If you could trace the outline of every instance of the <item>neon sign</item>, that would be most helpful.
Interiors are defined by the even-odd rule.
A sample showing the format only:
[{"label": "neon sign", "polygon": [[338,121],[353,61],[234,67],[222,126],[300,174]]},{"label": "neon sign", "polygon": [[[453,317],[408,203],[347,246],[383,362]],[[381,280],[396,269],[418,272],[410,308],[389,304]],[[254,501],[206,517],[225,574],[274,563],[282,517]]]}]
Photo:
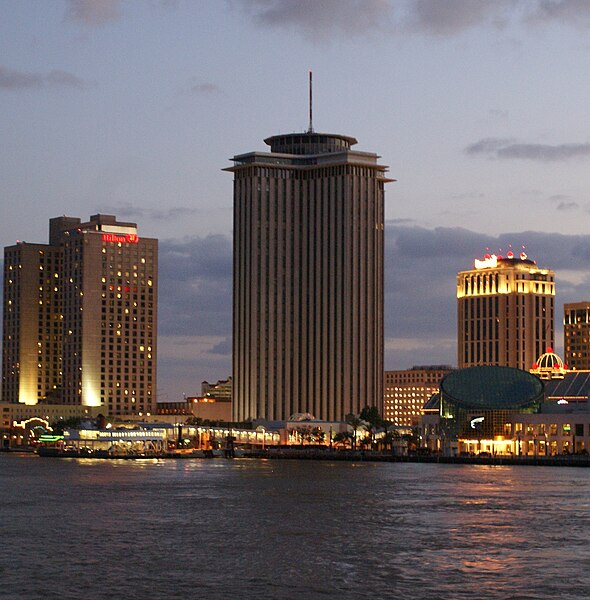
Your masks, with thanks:
[{"label": "neon sign", "polygon": [[481,416],[482,417],[478,417],[471,419],[470,424],[471,428],[473,429],[477,429],[480,424],[485,420],[485,417]]},{"label": "neon sign", "polygon": [[478,269],[489,268],[493,268],[497,267],[498,261],[498,257],[494,254],[490,255],[486,254],[483,260],[475,259],[474,264],[475,268]]},{"label": "neon sign", "polygon": [[137,234],[131,234],[119,235],[112,233],[102,233],[102,242],[121,243],[139,243],[139,238]]}]

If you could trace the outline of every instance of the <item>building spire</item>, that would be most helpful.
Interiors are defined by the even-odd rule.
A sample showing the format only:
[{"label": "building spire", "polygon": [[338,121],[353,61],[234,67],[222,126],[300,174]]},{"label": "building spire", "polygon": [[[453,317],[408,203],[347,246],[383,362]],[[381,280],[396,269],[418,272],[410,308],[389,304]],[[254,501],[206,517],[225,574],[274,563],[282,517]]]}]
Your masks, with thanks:
[{"label": "building spire", "polygon": [[312,72],[310,69],[309,74],[309,124],[308,133],[313,133],[313,106],[312,83]]}]

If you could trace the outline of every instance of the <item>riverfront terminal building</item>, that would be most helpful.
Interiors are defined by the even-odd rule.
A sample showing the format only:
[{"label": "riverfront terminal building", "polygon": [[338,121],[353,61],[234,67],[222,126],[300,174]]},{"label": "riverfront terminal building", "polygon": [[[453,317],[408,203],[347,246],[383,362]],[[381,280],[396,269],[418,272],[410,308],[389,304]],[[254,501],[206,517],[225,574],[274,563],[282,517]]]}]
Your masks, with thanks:
[{"label": "riverfront terminal building", "polygon": [[517,257],[510,251],[506,256],[486,255],[483,260],[475,260],[474,269],[460,272],[457,277],[458,323],[458,367],[463,368],[480,365],[506,366],[528,370],[548,347],[554,347],[554,303],[555,289],[554,272],[548,269],[542,269],[523,252]]},{"label": "riverfront terminal building", "polygon": [[381,411],[383,395],[383,263],[384,187],[387,167],[379,164],[377,154],[350,150],[357,140],[343,135],[316,133],[310,128],[307,133],[278,135],[265,139],[271,152],[253,152],[233,157],[234,165],[226,170],[234,172],[233,416],[236,421],[252,419],[286,420],[295,413],[308,413],[327,421],[344,420],[348,413],[358,414],[365,405],[376,405]]},{"label": "riverfront terminal building", "polygon": [[98,214],[83,224],[79,218],[59,217],[50,220],[50,244],[31,244],[23,241],[4,249],[4,273],[2,396],[4,402],[31,404],[43,403],[99,407],[108,415],[143,414],[154,412],[156,381],[157,281],[157,240],[138,237],[136,224],[118,222],[115,216]]}]

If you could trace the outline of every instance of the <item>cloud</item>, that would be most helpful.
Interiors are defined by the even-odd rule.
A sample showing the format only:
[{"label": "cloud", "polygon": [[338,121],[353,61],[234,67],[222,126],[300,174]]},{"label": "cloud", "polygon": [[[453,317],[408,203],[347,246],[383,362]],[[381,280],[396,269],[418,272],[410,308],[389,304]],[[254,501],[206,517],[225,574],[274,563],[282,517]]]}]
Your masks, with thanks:
[{"label": "cloud", "polygon": [[583,29],[590,27],[590,4],[585,0],[540,0],[535,4],[530,3],[526,22],[537,25],[558,22],[567,25],[572,25],[578,28]]},{"label": "cloud", "polygon": [[339,36],[365,35],[380,30],[387,31],[393,35],[422,35],[442,37],[452,37],[477,28],[491,28],[500,31],[516,25],[526,28],[559,25],[584,29],[590,28],[590,4],[585,0],[476,0],[233,0],[232,4],[243,10],[261,27],[293,29],[314,41],[320,41]]},{"label": "cloud", "polygon": [[232,352],[232,337],[227,337],[211,348],[210,351],[212,354],[216,354],[226,356],[231,356]]},{"label": "cloud", "polygon": [[172,207],[164,209],[157,209],[135,206],[129,203],[123,203],[116,206],[105,206],[101,207],[101,212],[108,214],[117,214],[121,217],[129,219],[145,220],[168,221],[182,219],[196,214],[199,209],[186,207]]},{"label": "cloud", "polygon": [[556,145],[520,143],[512,139],[490,138],[485,138],[466,147],[465,152],[470,156],[485,155],[491,158],[510,159],[522,159],[545,162],[564,161],[569,159],[590,156],[590,143],[569,143]]},{"label": "cloud", "polygon": [[556,208],[559,211],[567,211],[574,210],[579,208],[579,204],[577,202],[571,201],[563,201],[558,204]]},{"label": "cloud", "polygon": [[258,25],[276,28],[294,28],[313,40],[322,40],[328,37],[338,35],[355,35],[362,34],[379,29],[388,21],[391,15],[392,7],[388,0],[243,0],[237,5],[250,14]]},{"label": "cloud", "polygon": [[122,0],[66,0],[66,7],[65,20],[81,24],[90,27],[101,27],[113,22],[119,20],[122,15]]},{"label": "cloud", "polygon": [[229,236],[211,235],[206,237],[192,237],[180,240],[164,240],[160,242],[159,259],[160,286],[159,284],[160,304],[159,328],[164,335],[196,335],[219,336],[217,344],[223,339],[231,336],[232,274],[232,242]]},{"label": "cloud", "polygon": [[484,1],[462,0],[416,0],[408,4],[407,26],[412,30],[435,35],[450,35],[459,33],[482,24],[493,24],[496,28],[505,26],[514,7],[514,3],[506,0]]},{"label": "cloud", "polygon": [[489,109],[488,111],[488,115],[490,118],[497,119],[507,119],[510,115],[509,111],[500,109]]},{"label": "cloud", "polygon": [[0,65],[0,89],[9,90],[38,89],[52,87],[68,87],[82,89],[87,87],[87,83],[75,75],[61,70],[52,70],[48,74],[30,73],[19,71]]},{"label": "cloud", "polygon": [[209,95],[216,94],[222,92],[218,85],[210,82],[196,82],[193,78],[193,82],[189,84],[187,88],[181,91],[181,93],[186,94],[205,95]]}]

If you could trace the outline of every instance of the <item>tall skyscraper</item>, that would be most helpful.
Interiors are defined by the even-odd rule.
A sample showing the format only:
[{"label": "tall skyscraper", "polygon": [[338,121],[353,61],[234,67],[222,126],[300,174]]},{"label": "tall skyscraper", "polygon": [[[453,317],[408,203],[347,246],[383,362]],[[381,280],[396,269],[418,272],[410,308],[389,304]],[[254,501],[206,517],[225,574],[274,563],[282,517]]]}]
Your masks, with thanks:
[{"label": "tall skyscraper", "polygon": [[109,415],[154,413],[156,380],[157,282],[157,240],[138,237],[136,223],[120,223],[112,215],[94,215],[84,224],[79,218],[61,217],[50,219],[50,244],[30,244],[23,241],[4,249],[4,286],[2,391],[3,401],[33,404],[45,402],[102,407]]},{"label": "tall skyscraper", "polygon": [[308,133],[279,135],[264,140],[271,152],[254,152],[233,157],[234,166],[226,169],[234,173],[234,289],[233,312],[233,386],[234,420],[262,418],[284,420],[297,413],[310,413],[317,418],[328,420],[344,419],[347,413],[358,413],[366,405],[382,406],[383,374],[383,251],[384,189],[387,167],[380,165],[376,154],[350,150],[357,140],[348,136],[312,132],[311,125]]},{"label": "tall skyscraper", "polygon": [[524,252],[517,257],[509,251],[506,256],[486,255],[483,260],[475,260],[474,269],[460,272],[457,277],[458,321],[458,363],[460,368],[482,365],[508,366],[528,370],[547,349],[554,346],[554,307],[555,285],[553,271],[539,268],[535,262],[528,259]]},{"label": "tall skyscraper", "polygon": [[564,304],[564,360],[567,366],[571,370],[590,370],[590,302],[585,301],[581,302]]}]

